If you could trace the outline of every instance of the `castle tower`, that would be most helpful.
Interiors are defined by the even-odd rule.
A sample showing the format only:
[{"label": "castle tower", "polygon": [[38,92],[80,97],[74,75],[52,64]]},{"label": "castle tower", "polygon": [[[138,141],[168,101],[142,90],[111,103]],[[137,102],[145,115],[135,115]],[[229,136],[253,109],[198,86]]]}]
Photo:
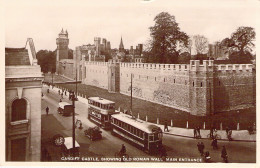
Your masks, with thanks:
[{"label": "castle tower", "polygon": [[214,67],[214,61],[212,60],[203,60],[203,64],[201,66],[199,60],[190,60],[190,69],[189,76],[190,82],[189,86],[190,92],[190,110],[192,115],[197,115],[202,116],[214,114],[214,102],[213,96],[214,81],[213,83],[214,75]]},{"label": "castle tower", "polygon": [[124,52],[124,47],[122,37],[121,38],[121,39],[119,47],[119,52]]},{"label": "castle tower", "polygon": [[59,66],[59,61],[63,59],[68,59],[68,53],[69,49],[68,48],[69,42],[67,29],[66,31],[63,31],[63,28],[59,34],[59,36],[56,40],[57,47],[56,60],[56,71],[58,74]]},{"label": "castle tower", "polygon": [[100,46],[101,38],[100,37],[96,37],[94,38],[94,42],[96,49],[96,53],[95,51],[97,57],[98,56],[100,55]]}]

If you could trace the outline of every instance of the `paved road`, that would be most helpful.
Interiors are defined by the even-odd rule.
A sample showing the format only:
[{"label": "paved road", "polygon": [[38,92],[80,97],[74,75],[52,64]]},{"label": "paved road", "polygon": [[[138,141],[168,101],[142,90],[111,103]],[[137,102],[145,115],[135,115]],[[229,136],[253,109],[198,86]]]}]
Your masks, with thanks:
[{"label": "paved road", "polygon": [[[164,134],[163,143],[166,147],[168,157],[180,159],[179,158],[188,158],[200,158],[200,155],[197,149],[197,142],[202,141],[205,145],[205,151],[209,151],[213,162],[221,162],[221,146],[225,144],[230,162],[245,163],[256,163],[256,143],[252,142],[230,142],[226,141],[218,142],[220,149],[216,150],[212,149],[210,140],[200,140],[187,138]],[[113,157],[115,152],[120,151],[121,144],[125,144],[128,153],[130,157],[149,157],[149,155],[131,145],[117,137],[111,135],[109,131],[102,130],[103,140],[91,141],[86,137],[84,136],[83,131],[85,129],[91,126],[95,126],[95,124],[91,122],[87,119],[87,105],[80,102],[76,102],[76,118],[80,119],[83,123],[83,130],[76,130],[76,138],[77,142],[81,145],[82,149],[81,154],[84,156],[100,156]],[[71,136],[72,132],[72,117],[65,117],[58,114],[57,111],[58,104],[60,97],[57,93],[50,89],[50,93],[46,94],[47,87],[44,86],[43,89],[44,96],[42,100],[42,118],[44,118],[42,125],[43,125],[44,134],[50,136],[49,132],[55,133],[59,132],[67,136]],[[45,109],[48,104],[50,111],[49,116],[46,116]],[[70,102],[67,98],[64,98],[63,101]],[[47,138],[46,136],[42,138]]]}]

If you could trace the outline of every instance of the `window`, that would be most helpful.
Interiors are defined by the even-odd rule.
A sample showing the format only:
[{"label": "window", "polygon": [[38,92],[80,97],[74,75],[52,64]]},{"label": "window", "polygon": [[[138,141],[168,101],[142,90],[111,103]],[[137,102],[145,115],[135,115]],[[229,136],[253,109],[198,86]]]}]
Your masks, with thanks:
[{"label": "window", "polygon": [[202,88],[203,84],[201,81],[201,86]]},{"label": "window", "polygon": [[25,120],[26,118],[26,100],[24,99],[16,99],[12,104],[12,115],[11,120],[12,122],[21,120]]}]

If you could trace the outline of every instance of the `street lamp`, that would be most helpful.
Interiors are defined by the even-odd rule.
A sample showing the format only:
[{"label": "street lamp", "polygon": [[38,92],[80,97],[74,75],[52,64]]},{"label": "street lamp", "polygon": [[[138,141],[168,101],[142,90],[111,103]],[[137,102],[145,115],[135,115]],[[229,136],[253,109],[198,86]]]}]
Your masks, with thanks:
[{"label": "street lamp", "polygon": [[73,145],[73,155],[75,158],[75,101],[79,100],[77,98],[77,66],[76,68],[76,90],[74,94],[73,92],[72,99],[73,108],[72,121],[72,131]]}]

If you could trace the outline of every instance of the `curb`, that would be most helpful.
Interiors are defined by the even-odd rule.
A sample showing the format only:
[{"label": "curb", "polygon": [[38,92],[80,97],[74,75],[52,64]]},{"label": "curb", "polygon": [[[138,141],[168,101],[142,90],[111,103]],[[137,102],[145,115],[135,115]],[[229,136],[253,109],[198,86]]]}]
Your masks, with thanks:
[{"label": "curb", "polygon": [[[180,135],[171,133],[163,132],[163,134],[171,135],[176,136],[184,137],[188,138],[195,139],[194,137],[184,135]],[[231,141],[244,142],[256,142],[256,140],[233,140]],[[230,141],[227,139],[218,139],[218,141]],[[210,140],[212,139],[204,138],[197,138],[200,139],[206,139]]]}]

